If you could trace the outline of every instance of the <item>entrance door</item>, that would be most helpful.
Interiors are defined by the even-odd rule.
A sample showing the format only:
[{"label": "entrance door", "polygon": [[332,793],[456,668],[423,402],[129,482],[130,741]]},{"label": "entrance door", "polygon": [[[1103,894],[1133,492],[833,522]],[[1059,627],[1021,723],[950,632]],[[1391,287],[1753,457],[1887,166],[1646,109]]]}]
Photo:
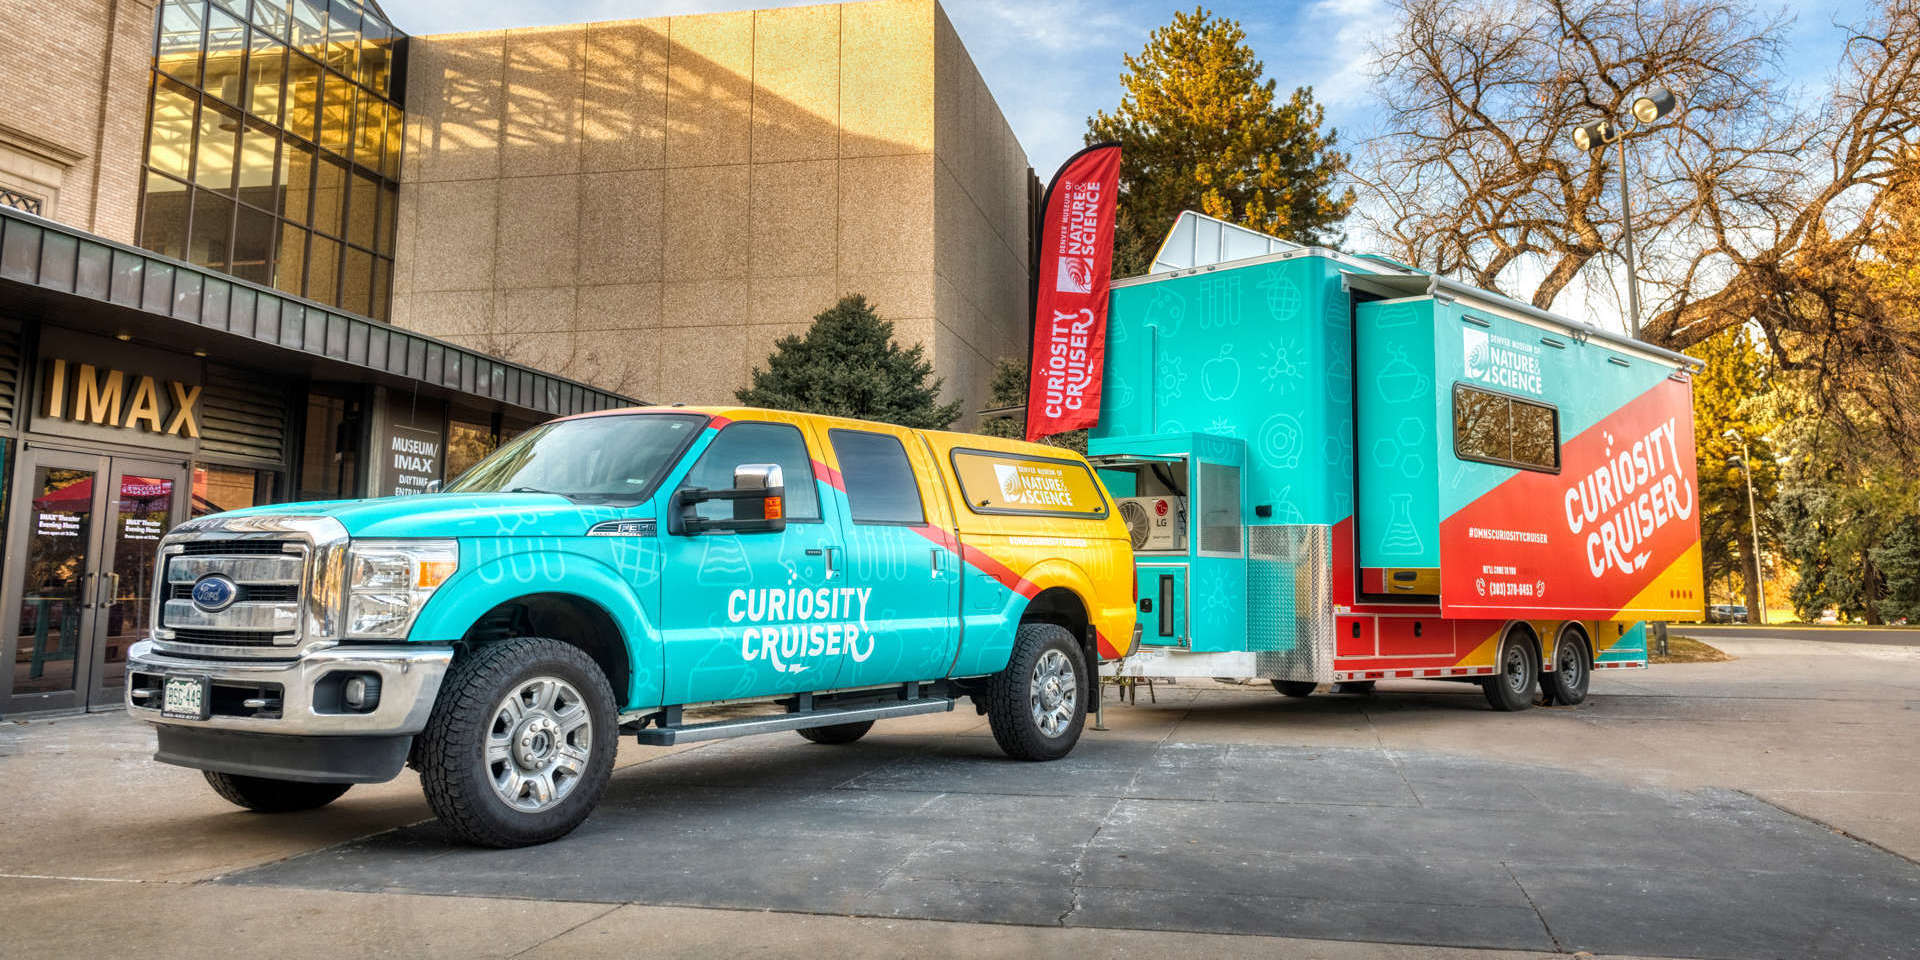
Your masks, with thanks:
[{"label": "entrance door", "polygon": [[14,504],[4,579],[0,586],[0,628],[7,659],[5,713],[85,708],[110,709],[121,701],[127,648],[142,635],[150,612],[153,564],[159,541],[183,510],[180,500],[186,489],[184,466],[44,449],[29,449],[19,459],[14,480]]}]

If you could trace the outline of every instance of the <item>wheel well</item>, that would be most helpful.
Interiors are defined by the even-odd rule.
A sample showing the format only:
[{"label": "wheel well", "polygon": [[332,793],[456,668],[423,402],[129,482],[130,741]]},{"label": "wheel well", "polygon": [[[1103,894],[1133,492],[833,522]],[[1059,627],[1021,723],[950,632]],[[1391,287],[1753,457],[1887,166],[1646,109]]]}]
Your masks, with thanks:
[{"label": "wheel well", "polygon": [[1526,638],[1532,645],[1536,660],[1541,670],[1545,670],[1544,652],[1542,643],[1537,633],[1528,621],[1513,621],[1507,629],[1506,635],[1518,634]]},{"label": "wheel well", "polygon": [[1071,590],[1059,586],[1043,590],[1030,601],[1022,615],[1021,623],[1042,622],[1061,626],[1073,634],[1083,649],[1087,664],[1091,668],[1098,663],[1098,651],[1086,606],[1080,597]]},{"label": "wheel well", "polygon": [[1588,667],[1591,668],[1595,662],[1597,655],[1592,636],[1581,621],[1567,621],[1562,624],[1556,634],[1556,657],[1558,656],[1557,647],[1560,637],[1571,631],[1577,633],[1586,644]]},{"label": "wheel well", "polygon": [[617,704],[624,705],[629,695],[631,668],[624,638],[610,615],[598,605],[574,595],[557,593],[543,593],[523,596],[498,604],[477,620],[462,638],[462,643],[470,648],[509,638],[524,636],[551,638],[580,648],[596,662],[607,677]]}]

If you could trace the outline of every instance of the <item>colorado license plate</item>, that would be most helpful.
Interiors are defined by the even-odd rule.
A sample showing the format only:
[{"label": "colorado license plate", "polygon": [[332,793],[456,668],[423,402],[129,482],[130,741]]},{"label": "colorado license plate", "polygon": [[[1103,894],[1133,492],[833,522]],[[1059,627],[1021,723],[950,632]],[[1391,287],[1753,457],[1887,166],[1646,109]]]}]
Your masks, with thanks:
[{"label": "colorado license plate", "polygon": [[169,718],[203,720],[209,717],[210,681],[207,677],[187,676],[170,676],[165,679],[162,708],[162,715]]}]

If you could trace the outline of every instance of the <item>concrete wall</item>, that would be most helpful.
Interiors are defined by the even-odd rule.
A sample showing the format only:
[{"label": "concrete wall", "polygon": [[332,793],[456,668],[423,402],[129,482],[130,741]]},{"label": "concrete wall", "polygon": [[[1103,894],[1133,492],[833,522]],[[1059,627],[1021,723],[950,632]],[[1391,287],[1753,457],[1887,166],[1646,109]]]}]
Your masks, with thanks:
[{"label": "concrete wall", "polygon": [[121,242],[134,241],[154,23],[154,0],[64,0],[58,3],[0,2],[0,92],[0,186],[40,198],[47,217]]},{"label": "concrete wall", "polygon": [[[902,343],[925,343],[950,391],[976,410],[985,401],[985,358],[1021,320],[984,322],[987,309],[1025,301],[1025,256],[972,251],[1009,220],[1009,198],[960,203],[1023,179],[1027,163],[933,0],[874,0],[858,3],[412,38],[393,322],[649,400],[728,401],[781,336],[804,331],[812,316],[846,293],[864,293],[895,326]],[[968,140],[983,125],[996,145],[990,153]],[[966,293],[937,292],[946,284],[981,287]]]}]

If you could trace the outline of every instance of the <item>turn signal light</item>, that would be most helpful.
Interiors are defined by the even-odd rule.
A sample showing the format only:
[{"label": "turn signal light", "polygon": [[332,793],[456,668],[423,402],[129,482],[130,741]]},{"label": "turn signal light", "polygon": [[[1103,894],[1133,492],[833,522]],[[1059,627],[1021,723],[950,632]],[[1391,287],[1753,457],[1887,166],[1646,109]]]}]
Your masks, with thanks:
[{"label": "turn signal light", "polygon": [[419,564],[416,586],[420,588],[435,588],[451,577],[457,568],[457,560],[422,560]]},{"label": "turn signal light", "polygon": [[770,520],[783,519],[784,513],[783,497],[775,496],[770,496],[765,498],[764,518]]}]

